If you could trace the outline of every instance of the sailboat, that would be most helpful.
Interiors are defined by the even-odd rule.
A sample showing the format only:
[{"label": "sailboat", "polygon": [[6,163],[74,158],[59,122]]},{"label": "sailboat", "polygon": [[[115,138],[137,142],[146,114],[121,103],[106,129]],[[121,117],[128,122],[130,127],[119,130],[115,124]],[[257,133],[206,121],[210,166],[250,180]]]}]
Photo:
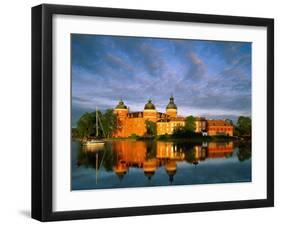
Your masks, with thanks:
[{"label": "sailboat", "polygon": [[[98,116],[98,114],[97,107],[96,109],[96,138],[94,139],[89,140],[83,143],[83,145],[87,146],[88,147],[99,148],[103,147],[105,143],[104,140],[100,139],[98,139],[99,133],[99,127],[98,129],[99,124],[98,122],[102,123],[101,122]],[[102,124],[101,127],[102,129]]]}]

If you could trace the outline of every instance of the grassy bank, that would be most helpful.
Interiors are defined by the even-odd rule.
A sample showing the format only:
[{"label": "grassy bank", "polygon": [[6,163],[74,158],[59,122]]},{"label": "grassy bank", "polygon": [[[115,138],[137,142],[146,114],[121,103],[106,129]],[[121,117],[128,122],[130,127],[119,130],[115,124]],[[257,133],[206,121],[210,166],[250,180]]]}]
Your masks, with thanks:
[{"label": "grassy bank", "polygon": [[240,138],[227,136],[192,136],[180,137],[176,137],[172,135],[168,135],[163,136],[159,136],[155,138],[158,140],[163,141],[174,141],[172,140],[178,141],[183,140],[193,142],[202,142],[219,141],[233,141],[240,140]]},{"label": "grassy bank", "polygon": [[150,137],[144,136],[136,136],[124,138],[108,138],[104,140],[109,141],[120,141],[124,140],[139,141],[151,140],[162,141],[175,141],[202,142],[206,142],[215,141],[219,142],[230,141],[235,141],[240,140],[242,139],[237,137],[223,136],[192,136],[180,137],[176,137],[172,135],[164,135],[162,136],[148,136]]},{"label": "grassy bank", "polygon": [[[241,137],[221,136],[203,136],[200,134],[193,133],[195,134],[191,134],[184,136],[167,135],[153,136],[140,136],[134,135],[129,137],[123,138],[104,138],[105,141],[126,141],[124,140],[137,141],[153,140],[160,141],[175,141],[180,142],[178,141],[191,142],[196,142],[194,143],[201,142],[208,142],[213,141],[217,142],[234,141],[246,140],[245,138]],[[81,141],[83,139],[76,138],[72,138],[72,139],[77,141]]]}]

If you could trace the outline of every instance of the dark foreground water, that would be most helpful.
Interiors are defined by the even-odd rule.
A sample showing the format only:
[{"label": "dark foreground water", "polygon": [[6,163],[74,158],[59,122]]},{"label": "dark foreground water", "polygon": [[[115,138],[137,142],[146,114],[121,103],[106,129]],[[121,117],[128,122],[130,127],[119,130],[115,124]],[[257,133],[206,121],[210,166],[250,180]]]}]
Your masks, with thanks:
[{"label": "dark foreground water", "polygon": [[218,183],[251,182],[251,147],[249,143],[227,142],[206,142],[194,144],[189,142],[141,141],[122,140],[106,142],[104,146],[99,147],[85,148],[78,142],[72,142],[72,170],[71,174],[72,180],[71,186],[72,190],[113,188],[136,187],[179,185],[204,184]]}]

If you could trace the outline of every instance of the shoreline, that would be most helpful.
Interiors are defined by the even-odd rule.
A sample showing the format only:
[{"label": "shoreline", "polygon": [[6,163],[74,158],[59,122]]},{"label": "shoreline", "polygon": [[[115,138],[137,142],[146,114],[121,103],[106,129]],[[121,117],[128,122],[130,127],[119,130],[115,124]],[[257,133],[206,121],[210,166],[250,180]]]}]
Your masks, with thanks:
[{"label": "shoreline", "polygon": [[[243,142],[251,141],[251,137],[246,139],[242,137],[238,137],[218,136],[205,136],[178,138],[169,136],[167,137],[137,137],[132,138],[128,137],[124,138],[105,138],[102,140],[107,141],[165,141],[170,142],[174,141],[187,142],[213,142],[220,142],[239,141],[245,141]],[[72,141],[80,141],[80,142],[84,139],[78,138],[72,138]]]}]

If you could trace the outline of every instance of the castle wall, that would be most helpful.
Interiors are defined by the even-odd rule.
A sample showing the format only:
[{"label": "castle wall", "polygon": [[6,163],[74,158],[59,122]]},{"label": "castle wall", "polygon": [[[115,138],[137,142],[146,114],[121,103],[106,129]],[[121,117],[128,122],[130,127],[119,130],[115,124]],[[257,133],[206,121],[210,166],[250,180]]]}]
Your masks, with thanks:
[{"label": "castle wall", "polygon": [[134,134],[135,135],[141,136],[145,135],[146,131],[146,127],[144,118],[140,117],[130,118],[127,117],[123,119],[118,121],[117,125],[118,123],[117,129],[113,136],[116,137],[128,137]]},{"label": "castle wall", "polygon": [[220,126],[212,125],[208,125],[208,127],[207,132],[209,136],[220,135],[224,135],[233,136],[233,126]]},{"label": "castle wall", "polygon": [[117,118],[117,128],[113,135],[113,137],[125,137],[125,131],[127,130],[124,130],[124,126],[127,118],[128,110],[126,109],[115,109],[114,112],[116,114]]},{"label": "castle wall", "polygon": [[195,125],[196,129],[195,127],[195,132],[199,133],[200,132],[206,130],[207,126],[207,121],[205,120],[197,120],[195,121]]},{"label": "castle wall", "polygon": [[[178,127],[182,127],[185,126],[185,121],[183,117],[177,117],[177,109],[173,101],[173,98],[170,98],[170,102],[166,109],[166,113],[161,113],[156,111],[154,106],[151,102],[151,100],[147,103],[143,112],[133,112],[129,113],[128,109],[121,100],[113,112],[117,115],[117,128],[113,136],[122,138],[129,137],[132,135],[143,136],[147,133],[146,124],[146,120],[148,120],[156,123],[156,130],[157,135],[173,134],[174,130]],[[195,132],[207,131],[209,136],[220,135],[224,135],[233,136],[233,126],[223,120],[207,120],[203,118],[196,118],[195,123],[196,127]]]},{"label": "castle wall", "polygon": [[182,127],[185,126],[185,121],[171,121],[165,122],[165,121],[163,122],[157,122],[157,135],[173,134],[174,130],[178,127]]},{"label": "castle wall", "polygon": [[177,109],[167,109],[166,112],[166,114],[170,117],[177,117]]},{"label": "castle wall", "polygon": [[156,110],[144,110],[143,113],[143,117],[145,120],[149,120],[155,122],[158,120],[157,115],[157,114]]},{"label": "castle wall", "polygon": [[133,134],[140,136],[141,136],[145,135],[146,131],[145,119],[141,117],[142,118],[127,118],[125,122],[125,128],[124,126],[125,133],[125,137],[128,137],[132,135]]}]

